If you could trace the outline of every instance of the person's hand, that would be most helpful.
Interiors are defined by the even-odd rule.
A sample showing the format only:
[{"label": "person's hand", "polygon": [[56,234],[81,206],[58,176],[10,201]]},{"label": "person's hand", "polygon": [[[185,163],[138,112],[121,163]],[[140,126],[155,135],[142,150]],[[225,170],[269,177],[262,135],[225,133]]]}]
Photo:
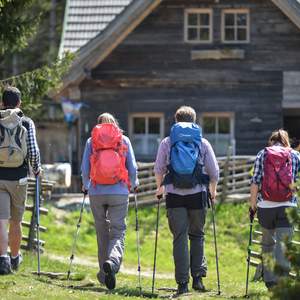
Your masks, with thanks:
[{"label": "person's hand", "polygon": [[83,194],[86,195],[88,194],[88,190],[86,189],[85,189],[84,185],[82,185],[82,189],[81,189]]},{"label": "person's hand", "polygon": [[138,191],[138,187],[136,185],[133,189],[134,193],[136,194]]},{"label": "person's hand", "polygon": [[251,201],[250,206],[250,208],[254,213],[255,214],[257,210],[257,205],[256,201]]},{"label": "person's hand", "polygon": [[217,194],[216,189],[210,189],[210,193],[211,201],[214,203],[216,203],[216,198]]},{"label": "person's hand", "polygon": [[40,166],[35,172],[33,169],[34,176],[37,177],[42,175],[42,169]]},{"label": "person's hand", "polygon": [[156,195],[157,199],[161,199],[163,197],[164,191],[164,186],[160,186],[156,191]]}]

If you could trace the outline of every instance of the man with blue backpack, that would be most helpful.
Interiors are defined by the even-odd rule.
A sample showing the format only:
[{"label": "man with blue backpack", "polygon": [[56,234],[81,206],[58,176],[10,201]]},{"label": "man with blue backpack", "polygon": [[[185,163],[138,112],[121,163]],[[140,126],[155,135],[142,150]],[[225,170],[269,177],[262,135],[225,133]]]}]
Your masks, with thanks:
[{"label": "man with blue backpack", "polygon": [[[172,126],[170,136],[163,139],[159,147],[154,168],[155,172],[157,187],[157,191],[156,195],[159,199],[165,193],[166,201],[167,215],[170,229],[173,235],[173,254],[175,266],[175,278],[178,285],[177,294],[188,293],[189,268],[193,279],[192,288],[197,291],[204,292],[205,288],[203,284],[202,278],[206,277],[207,267],[204,251],[204,230],[206,211],[209,204],[208,196],[209,192],[213,202],[216,198],[216,189],[219,176],[219,167],[213,150],[210,144],[206,139],[202,138],[201,128],[196,124],[196,114],[193,108],[188,106],[182,106],[175,112],[175,119],[176,123]],[[190,250],[188,246],[188,238],[190,241]]]}]

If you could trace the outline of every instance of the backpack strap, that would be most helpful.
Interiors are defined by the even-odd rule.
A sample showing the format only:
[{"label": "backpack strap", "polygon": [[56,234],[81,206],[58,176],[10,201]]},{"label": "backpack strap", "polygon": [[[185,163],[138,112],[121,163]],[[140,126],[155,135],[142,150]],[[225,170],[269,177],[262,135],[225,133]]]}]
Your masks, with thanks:
[{"label": "backpack strap", "polygon": [[21,148],[22,148],[20,139],[21,127],[19,126],[18,125],[15,136],[15,141],[17,145]]},{"label": "backpack strap", "polygon": [[1,133],[0,140],[0,145],[4,142],[5,136],[5,129],[0,123],[0,129]]}]

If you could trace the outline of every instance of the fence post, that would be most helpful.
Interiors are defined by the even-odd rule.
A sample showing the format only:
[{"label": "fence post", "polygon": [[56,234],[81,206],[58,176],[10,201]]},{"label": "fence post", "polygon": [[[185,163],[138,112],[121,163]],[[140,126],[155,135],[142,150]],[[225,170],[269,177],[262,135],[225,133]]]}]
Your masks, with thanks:
[{"label": "fence post", "polygon": [[228,190],[228,186],[229,172],[230,158],[231,150],[231,146],[229,146],[227,150],[227,155],[226,159],[224,163],[223,171],[223,175],[222,190],[220,200],[221,203],[225,202],[226,198],[227,198]]}]

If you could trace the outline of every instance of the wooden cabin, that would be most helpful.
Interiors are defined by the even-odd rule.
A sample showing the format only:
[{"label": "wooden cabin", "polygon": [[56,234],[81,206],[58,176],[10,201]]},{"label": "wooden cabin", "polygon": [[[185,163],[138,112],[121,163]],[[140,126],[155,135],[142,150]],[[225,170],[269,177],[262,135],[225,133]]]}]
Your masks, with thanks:
[{"label": "wooden cabin", "polygon": [[60,51],[71,51],[78,54],[56,98],[65,97],[74,101],[82,101],[87,105],[81,109],[79,121],[74,125],[76,134],[75,159],[80,160],[84,146],[98,115],[103,112],[111,112],[117,117],[126,134],[130,137],[138,160],[153,162],[159,141],[169,134],[170,127],[174,121],[174,113],[179,106],[190,105],[194,107],[198,115],[198,120],[203,129],[203,135],[211,142],[217,155],[222,156],[226,155],[228,146],[232,146],[233,152],[238,155],[252,155],[266,145],[267,139],[273,130],[282,127],[288,130],[291,136],[300,138],[300,4],[297,0],[96,0],[68,0]]}]

